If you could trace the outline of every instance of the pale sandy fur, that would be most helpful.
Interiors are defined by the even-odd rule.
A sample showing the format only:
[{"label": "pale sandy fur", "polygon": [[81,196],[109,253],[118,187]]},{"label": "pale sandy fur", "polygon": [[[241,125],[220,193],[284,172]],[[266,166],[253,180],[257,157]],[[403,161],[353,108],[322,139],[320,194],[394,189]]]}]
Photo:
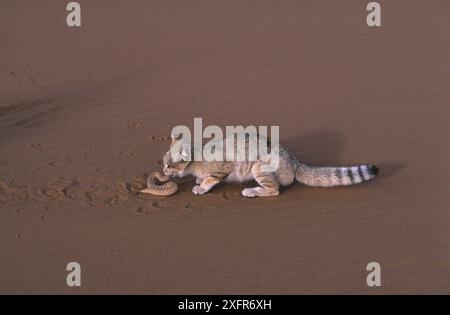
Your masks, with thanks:
[{"label": "pale sandy fur", "polygon": [[[196,184],[192,190],[194,194],[199,195],[205,194],[218,184],[225,182],[241,183],[254,180],[259,186],[242,189],[242,195],[246,197],[267,196],[278,196],[280,186],[287,186],[292,184],[295,180],[306,185],[318,187],[325,187],[342,186],[356,184],[373,179],[378,173],[378,167],[366,164],[348,167],[319,167],[309,166],[301,162],[284,147],[279,145],[279,165],[275,172],[266,172],[262,166],[270,164],[271,154],[259,155],[257,161],[185,161],[173,162],[170,149],[163,158],[164,167],[163,171],[166,176],[173,177],[182,177],[190,175],[196,177]],[[184,150],[177,137],[173,137],[171,147],[178,145],[180,150]],[[148,187],[159,194],[163,191],[174,193],[170,190]],[[245,149],[248,150],[248,142]]]}]

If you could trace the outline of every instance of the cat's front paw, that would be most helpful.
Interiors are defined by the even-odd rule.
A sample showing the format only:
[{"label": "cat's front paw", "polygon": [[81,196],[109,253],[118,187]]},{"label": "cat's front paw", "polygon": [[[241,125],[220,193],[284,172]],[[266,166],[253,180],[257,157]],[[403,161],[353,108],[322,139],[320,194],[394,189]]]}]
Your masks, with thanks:
[{"label": "cat's front paw", "polygon": [[253,198],[257,196],[254,189],[252,188],[245,188],[247,189],[243,189],[242,192],[241,192],[244,197]]},{"label": "cat's front paw", "polygon": [[199,185],[197,185],[193,187],[192,192],[197,195],[203,195],[207,192],[206,189],[205,189]]},{"label": "cat's front paw", "polygon": [[203,182],[203,179],[199,178],[196,178],[196,184],[199,185]]}]

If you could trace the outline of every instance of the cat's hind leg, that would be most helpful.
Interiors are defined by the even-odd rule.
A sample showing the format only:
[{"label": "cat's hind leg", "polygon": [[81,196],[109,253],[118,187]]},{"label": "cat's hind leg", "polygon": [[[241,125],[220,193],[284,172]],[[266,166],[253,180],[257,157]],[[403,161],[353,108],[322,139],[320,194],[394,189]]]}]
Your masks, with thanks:
[{"label": "cat's hind leg", "polygon": [[244,197],[271,196],[279,196],[279,184],[272,173],[265,172],[261,172],[260,165],[256,163],[252,168],[252,174],[255,180],[260,186],[252,188],[247,188],[242,190],[242,194]]}]

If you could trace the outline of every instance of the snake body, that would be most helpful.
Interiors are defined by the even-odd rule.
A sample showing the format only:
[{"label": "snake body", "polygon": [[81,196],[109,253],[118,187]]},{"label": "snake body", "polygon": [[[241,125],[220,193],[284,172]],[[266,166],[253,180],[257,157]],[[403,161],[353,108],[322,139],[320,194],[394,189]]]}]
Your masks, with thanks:
[{"label": "snake body", "polygon": [[147,182],[147,187],[139,192],[144,193],[148,193],[153,195],[162,196],[168,196],[176,193],[178,189],[178,185],[174,182],[169,182],[169,177],[164,175],[159,172],[154,172],[149,175]]}]

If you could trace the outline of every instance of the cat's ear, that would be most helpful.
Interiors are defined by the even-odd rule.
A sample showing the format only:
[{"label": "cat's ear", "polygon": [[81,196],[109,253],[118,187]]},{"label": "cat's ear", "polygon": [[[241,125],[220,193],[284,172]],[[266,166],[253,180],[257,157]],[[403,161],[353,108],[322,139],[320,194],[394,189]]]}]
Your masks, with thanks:
[{"label": "cat's ear", "polygon": [[183,161],[191,161],[191,146],[187,144],[183,144],[181,153]]}]

